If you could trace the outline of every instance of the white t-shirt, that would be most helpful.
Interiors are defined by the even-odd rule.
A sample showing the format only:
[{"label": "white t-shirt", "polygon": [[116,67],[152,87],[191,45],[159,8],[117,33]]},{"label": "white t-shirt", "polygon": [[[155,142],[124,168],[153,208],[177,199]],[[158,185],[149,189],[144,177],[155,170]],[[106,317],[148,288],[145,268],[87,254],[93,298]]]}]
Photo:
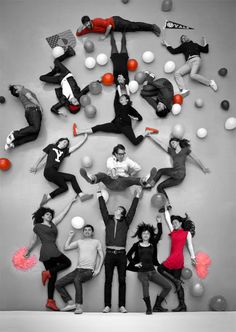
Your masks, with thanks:
[{"label": "white t-shirt", "polygon": [[137,163],[132,160],[128,157],[125,157],[123,161],[119,162],[119,160],[118,162],[115,156],[114,156],[107,158],[107,163],[108,175],[110,175],[112,169],[115,169],[117,175],[121,177],[128,177],[133,171],[137,172],[141,170],[141,166]]},{"label": "white t-shirt", "polygon": [[74,76],[70,73],[69,73],[62,79],[61,83],[62,89],[62,93],[69,101],[72,98],[74,98],[74,95],[69,83],[68,82],[67,80],[68,78]]},{"label": "white t-shirt", "polygon": [[96,261],[98,250],[102,250],[102,246],[100,241],[96,239],[81,239],[71,244],[73,247],[78,249],[78,261],[77,268],[92,269],[94,270],[96,265]]}]

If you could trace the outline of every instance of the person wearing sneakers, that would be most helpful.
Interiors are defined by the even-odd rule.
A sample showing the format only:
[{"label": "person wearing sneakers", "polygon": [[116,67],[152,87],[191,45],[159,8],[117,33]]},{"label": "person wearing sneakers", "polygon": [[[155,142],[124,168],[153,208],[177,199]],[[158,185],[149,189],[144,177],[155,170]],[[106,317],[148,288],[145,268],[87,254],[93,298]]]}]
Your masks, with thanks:
[{"label": "person wearing sneakers", "polygon": [[144,85],[140,93],[141,97],[142,97],[153,107],[155,111],[157,116],[162,118],[166,117],[171,110],[172,109],[174,92],[172,83],[168,80],[169,79],[163,78],[155,79],[155,75],[154,74],[149,72],[150,71],[145,71],[147,78],[146,80],[148,84]]},{"label": "person wearing sneakers", "polygon": [[99,190],[97,194],[99,202],[99,206],[106,229],[106,252],[104,264],[105,266],[105,283],[104,287],[105,307],[102,313],[109,313],[111,310],[112,283],[114,268],[117,267],[119,286],[119,310],[122,314],[127,312],[125,307],[126,287],[126,269],[127,261],[125,248],[128,230],[131,223],[134,217],[139,200],[142,193],[142,188],[138,187],[136,191],[129,211],[126,214],[126,209],[122,206],[118,206],[114,212],[114,215],[110,215],[107,209],[104,199],[100,190]]},{"label": "person wearing sneakers", "polygon": [[171,249],[169,257],[160,265],[158,267],[158,272],[174,284],[179,302],[179,304],[176,308],[171,311],[178,312],[187,311],[187,307],[185,303],[184,294],[184,289],[182,285],[181,275],[184,264],[184,259],[183,250],[186,243],[190,254],[192,266],[196,266],[196,260],[192,240],[195,234],[195,227],[194,223],[190,220],[187,214],[185,214],[185,218],[178,216],[174,215],[170,216],[169,211],[163,207],[159,212],[163,212],[165,216],[165,220],[170,231],[169,235],[171,239]]},{"label": "person wearing sneakers", "polygon": [[91,184],[102,182],[108,189],[116,191],[120,191],[124,190],[128,187],[135,185],[142,186],[144,190],[152,187],[147,183],[152,182],[153,178],[152,179],[151,174],[145,177],[141,178],[135,176],[141,169],[140,165],[134,161],[129,158],[126,154],[125,147],[121,144],[119,144],[113,148],[112,156],[107,159],[107,164],[108,174],[101,172],[97,173],[93,175],[88,173],[85,168],[81,168],[80,171],[81,176],[85,178],[85,180]]},{"label": "person wearing sneakers", "polygon": [[26,88],[22,85],[9,85],[9,89],[12,95],[19,98],[25,110],[25,117],[29,125],[26,127],[19,130],[15,130],[10,132],[10,133],[7,137],[5,147],[5,151],[7,151],[23,144],[36,140],[38,136],[40,130],[43,110],[36,96],[33,92]]},{"label": "person wearing sneakers", "polygon": [[135,22],[124,19],[119,16],[113,16],[105,19],[101,18],[96,18],[92,19],[88,16],[83,16],[81,19],[82,25],[77,29],[76,36],[81,36],[90,33],[96,33],[105,34],[101,38],[102,40],[106,38],[109,34],[111,30],[121,32],[125,31],[127,32],[146,31],[150,31],[154,33],[158,37],[160,36],[161,30],[156,24],[152,24],[141,22]]},{"label": "person wearing sneakers", "polygon": [[38,239],[41,241],[41,245],[40,254],[39,260],[44,264],[46,270],[42,272],[42,282],[44,287],[48,281],[47,287],[48,295],[48,299],[46,305],[46,307],[54,311],[59,311],[59,310],[54,299],[55,282],[56,282],[58,272],[66,269],[71,266],[71,262],[69,258],[60,252],[56,244],[58,233],[57,226],[64,218],[70,209],[72,205],[77,199],[77,197],[74,197],[65,208],[58,215],[54,216],[55,211],[47,207],[41,207],[34,213],[32,218],[34,226],[33,230],[33,234],[29,245],[24,256],[29,257],[31,252],[35,246]]},{"label": "person wearing sneakers", "polygon": [[182,95],[183,96],[187,96],[190,91],[186,87],[183,78],[183,76],[189,73],[191,79],[195,80],[211,88],[216,92],[218,88],[216,82],[212,79],[211,81],[203,76],[198,74],[198,72],[200,69],[202,60],[201,59],[200,53],[209,53],[209,46],[207,42],[205,37],[203,37],[203,46],[193,42],[188,36],[182,35],[180,38],[181,45],[176,48],[171,47],[164,39],[162,43],[167,49],[171,54],[178,54],[183,53],[185,57],[186,63],[175,72],[175,79],[178,86]]},{"label": "person wearing sneakers", "polygon": [[[74,231],[70,231],[67,241],[66,241],[64,249],[67,250],[77,249],[78,253],[78,263],[76,269],[71,272],[60,279],[56,283],[56,288],[66,305],[61,311],[70,311],[75,309],[75,314],[82,314],[83,312],[82,306],[83,302],[83,293],[82,284],[93,278],[99,274],[103,263],[104,256],[101,243],[98,239],[93,239],[94,229],[92,225],[86,224],[83,228],[83,238],[76,241],[71,242],[74,235]],[[74,282],[76,292],[75,295],[75,303],[72,299],[70,295],[67,291],[65,287]]]},{"label": "person wearing sneakers", "polygon": [[69,147],[69,143],[70,143],[68,138],[61,138],[54,144],[50,144],[43,149],[43,155],[39,159],[34,166],[30,168],[30,172],[35,174],[43,161],[46,157],[46,164],[44,170],[44,177],[50,182],[55,184],[59,187],[48,194],[44,194],[41,202],[39,206],[42,206],[52,199],[59,195],[68,190],[66,182],[70,182],[74,190],[79,197],[82,202],[92,198],[94,196],[91,194],[87,194],[83,193],[74,175],[68,173],[60,172],[58,170],[61,164],[66,157],[70,156],[70,154],[78,149],[86,140],[87,136],[85,135],[83,141],[78,143],[71,147]]},{"label": "person wearing sneakers", "polygon": [[155,185],[159,180],[162,176],[167,176],[168,178],[157,186],[157,191],[165,195],[167,202],[168,209],[171,209],[171,207],[168,196],[165,190],[167,188],[175,186],[181,183],[184,179],[186,175],[186,167],[185,165],[187,157],[190,157],[205,174],[210,172],[210,170],[204,166],[202,162],[191,152],[191,148],[189,140],[185,139],[179,139],[174,137],[169,140],[169,146],[168,146],[160,140],[156,138],[152,140],[166,152],[170,155],[173,161],[173,167],[169,168],[162,168],[157,171],[155,167],[151,171],[153,180],[150,183],[151,186],[155,186]]},{"label": "person wearing sneakers", "polygon": [[114,101],[115,117],[111,122],[97,125],[89,129],[83,130],[84,131],[79,131],[75,122],[73,125],[73,135],[75,136],[83,134],[92,134],[97,132],[101,132],[123,134],[129,139],[132,144],[137,145],[141,143],[145,137],[158,132],[157,129],[147,127],[143,135],[135,136],[132,126],[131,117],[138,121],[142,121],[142,116],[132,107],[132,103],[129,96],[124,94],[120,96],[118,92],[117,90]]},{"label": "person wearing sneakers", "polygon": [[136,271],[138,272],[138,278],[142,284],[143,292],[143,299],[146,305],[146,314],[148,315],[152,314],[152,310],[150,297],[149,292],[149,281],[151,281],[158,285],[162,288],[160,295],[157,295],[154,307],[153,308],[153,312],[167,312],[169,309],[163,308],[161,304],[170,291],[171,290],[171,286],[169,282],[162,275],[156,271],[155,266],[159,265],[157,258],[157,245],[161,237],[162,233],[162,227],[161,218],[159,217],[157,218],[158,224],[157,223],[159,233],[155,234],[155,228],[150,224],[142,223],[137,226],[137,230],[133,237],[138,237],[139,241],[134,244],[127,254],[127,257],[130,262],[131,263],[127,266],[127,270]]},{"label": "person wearing sneakers", "polygon": [[89,91],[89,84],[82,90],[81,90],[72,74],[61,62],[66,59],[75,55],[76,54],[74,50],[70,45],[68,47],[64,54],[54,60],[54,68],[48,73],[44,75],[41,75],[39,79],[44,82],[49,83],[56,84],[60,84],[61,86],[60,88],[56,88],[55,92],[59,102],[52,106],[51,110],[54,114],[62,116],[66,116],[66,113],[59,109],[64,106],[68,109],[70,113],[75,114],[80,110],[80,105],[79,101],[81,96],[87,94]]}]

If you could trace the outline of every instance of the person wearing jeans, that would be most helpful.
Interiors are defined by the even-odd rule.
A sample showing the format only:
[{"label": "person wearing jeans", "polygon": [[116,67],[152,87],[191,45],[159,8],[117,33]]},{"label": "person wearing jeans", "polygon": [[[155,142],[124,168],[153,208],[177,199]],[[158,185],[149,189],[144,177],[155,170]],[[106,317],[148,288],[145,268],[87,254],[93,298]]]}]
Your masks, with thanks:
[{"label": "person wearing jeans", "polygon": [[[77,249],[78,253],[79,260],[76,269],[66,275],[56,282],[56,287],[66,305],[61,311],[66,311],[75,310],[74,314],[82,314],[83,312],[82,306],[83,302],[83,291],[82,284],[86,282],[94,277],[99,274],[102,266],[104,257],[101,243],[98,239],[93,239],[94,229],[92,225],[87,224],[83,228],[83,238],[76,241],[72,242],[71,241],[74,235],[74,231],[70,231],[67,241],[66,241],[64,249],[67,250]],[[75,303],[72,299],[65,287],[73,282],[76,290],[75,297]]]},{"label": "person wearing jeans", "polygon": [[9,85],[9,89],[12,95],[19,98],[23,105],[25,110],[25,117],[29,125],[26,127],[19,130],[12,131],[7,137],[5,147],[5,151],[7,151],[21,145],[34,140],[37,138],[40,130],[42,118],[42,114],[43,110],[36,96],[33,92],[26,88],[22,85]]}]

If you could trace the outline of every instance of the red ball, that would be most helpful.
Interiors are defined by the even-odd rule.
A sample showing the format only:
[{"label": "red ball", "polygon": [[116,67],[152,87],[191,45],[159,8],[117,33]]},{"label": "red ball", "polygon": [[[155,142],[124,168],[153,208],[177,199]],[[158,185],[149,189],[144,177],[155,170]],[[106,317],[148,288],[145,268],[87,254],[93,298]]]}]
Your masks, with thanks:
[{"label": "red ball", "polygon": [[174,94],[173,100],[173,104],[178,104],[182,105],[183,101],[183,99],[182,95],[178,94],[176,94],[175,96]]},{"label": "red ball", "polygon": [[127,63],[127,69],[130,71],[135,71],[137,69],[138,65],[138,63],[136,59],[129,59]]},{"label": "red ball", "polygon": [[102,80],[101,78],[103,84],[107,86],[109,86],[113,84],[114,82],[114,77],[112,73],[106,73],[102,76]]},{"label": "red ball", "polygon": [[11,164],[10,160],[9,160],[6,158],[0,158],[0,169],[4,171],[8,170],[11,166]]}]

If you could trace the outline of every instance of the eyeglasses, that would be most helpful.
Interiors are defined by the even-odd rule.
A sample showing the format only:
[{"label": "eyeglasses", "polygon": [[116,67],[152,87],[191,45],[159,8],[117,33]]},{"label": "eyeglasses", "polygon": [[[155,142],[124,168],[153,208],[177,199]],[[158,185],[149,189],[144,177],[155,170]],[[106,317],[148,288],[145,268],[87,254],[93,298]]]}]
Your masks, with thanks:
[{"label": "eyeglasses", "polygon": [[117,155],[123,156],[127,153],[125,152],[123,153],[117,153]]}]

